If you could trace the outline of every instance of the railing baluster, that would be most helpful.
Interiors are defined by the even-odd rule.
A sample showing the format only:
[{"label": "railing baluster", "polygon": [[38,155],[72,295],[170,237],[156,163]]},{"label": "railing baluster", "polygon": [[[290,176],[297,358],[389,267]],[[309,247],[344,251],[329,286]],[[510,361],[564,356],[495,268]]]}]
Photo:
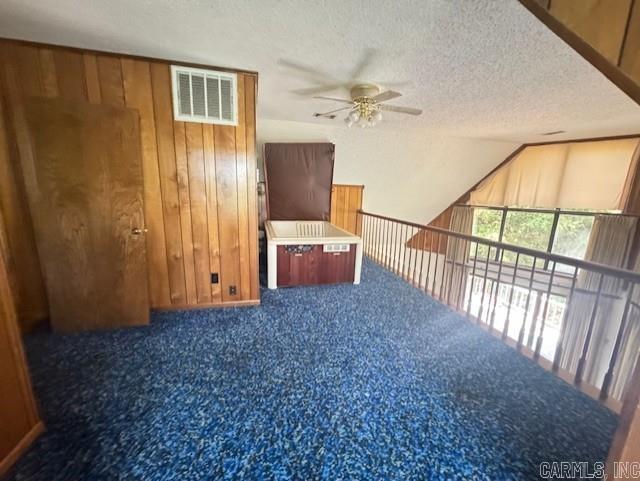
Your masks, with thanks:
[{"label": "railing baluster", "polygon": [[573,301],[578,272],[578,268],[574,266],[574,270],[569,295],[565,307],[558,341],[556,347],[552,369],[553,371],[557,372],[560,364],[562,353],[563,355],[564,337],[566,332],[566,328],[568,316],[572,307],[572,301]]},{"label": "railing baluster", "polygon": [[412,242],[411,241],[413,238],[413,227],[410,227],[409,232],[409,237],[407,241],[407,249],[409,249],[409,262],[407,265],[407,282],[411,282],[413,285],[413,280],[411,277],[411,259],[413,256],[413,250],[411,247]]},{"label": "railing baluster", "polygon": [[[449,280],[447,289],[446,304],[450,306],[451,304],[451,292],[453,285],[453,279],[455,271],[456,262],[455,261],[455,249],[453,249],[452,257],[450,260],[451,264],[449,266],[449,273],[448,278]],[[448,239],[447,251],[451,241],[451,239]],[[446,252],[445,257],[446,259]]]},{"label": "railing baluster", "polygon": [[361,214],[362,219],[361,223],[362,229],[361,235],[362,239],[362,244],[363,254],[367,255],[367,228],[368,216],[359,213],[360,216]]},{"label": "railing baluster", "polygon": [[380,255],[380,264],[382,267],[386,267],[387,265],[384,255],[385,255],[384,248],[384,234],[386,229],[385,228],[387,224],[387,221],[383,219],[380,223],[380,235],[379,239],[380,239],[379,245]]},{"label": "railing baluster", "polygon": [[529,287],[527,293],[527,298],[524,311],[521,328],[518,337],[517,346],[518,350],[522,348],[525,334],[527,321],[527,317],[529,309],[531,294],[533,290],[533,286],[535,275],[536,266],[538,258],[533,255],[532,260],[531,273],[529,283]]},{"label": "railing baluster", "polygon": [[[516,253],[516,258],[514,264],[511,286],[508,303],[507,310],[503,327],[502,338],[504,341],[508,336],[508,332],[510,325],[510,319],[511,307],[513,300],[513,294],[516,287],[516,282],[517,276],[518,266],[520,255],[519,253]],[[525,315],[526,318],[526,312]]]},{"label": "railing baluster", "polygon": [[389,263],[388,248],[387,250],[388,245],[386,241],[388,234],[389,221],[385,220],[383,223],[382,236],[381,240],[382,252],[383,263],[384,267],[388,269]]},{"label": "railing baluster", "polygon": [[394,221],[393,230],[393,272],[397,274],[398,272],[398,229],[398,223]]},{"label": "railing baluster", "polygon": [[500,249],[500,256],[498,267],[497,282],[496,280],[495,286],[496,294],[493,299],[493,303],[491,315],[489,324],[491,328],[493,328],[495,319],[495,313],[499,295],[500,279],[501,279],[502,271],[504,256],[504,249]]},{"label": "railing baluster", "polygon": [[406,224],[403,231],[402,248],[403,249],[401,267],[401,274],[402,278],[406,280],[406,261],[407,249],[408,231],[408,227]]},{"label": "railing baluster", "polygon": [[376,218],[374,222],[372,240],[372,251],[373,257],[376,263],[378,263],[378,253],[377,249],[378,237],[378,228],[380,220],[380,219]]},{"label": "railing baluster", "polygon": [[577,386],[581,384],[587,357],[589,350],[591,338],[596,318],[599,303],[601,295],[604,278],[604,274],[601,273],[600,276],[597,293],[589,322],[581,356],[578,362],[574,382]]},{"label": "railing baluster", "polygon": [[548,308],[550,301],[553,285],[553,280],[556,268],[556,262],[551,261],[553,262],[553,264],[550,275],[549,282],[544,305],[540,329],[536,343],[536,346],[534,352],[534,358],[536,361],[539,357],[543,341],[544,331],[546,323],[546,319],[548,312]]},{"label": "railing baluster", "polygon": [[458,283],[456,295],[456,308],[459,312],[463,310],[462,304],[464,303],[464,287],[466,286],[467,278],[467,268],[468,255],[470,247],[470,242],[464,239],[464,244],[462,250],[460,251],[462,255],[462,260],[460,264],[460,271],[457,277]]},{"label": "railing baluster", "polygon": [[609,363],[608,369],[604,377],[600,393],[600,399],[604,400],[608,397],[609,391],[613,377],[619,352],[620,347],[628,319],[635,286],[634,282],[630,284],[628,291],[624,309]]},{"label": "railing baluster", "polygon": [[391,236],[393,224],[391,222],[388,226],[386,239],[387,245],[386,249],[387,253],[387,269],[391,270],[392,266],[392,236]]},{"label": "railing baluster", "polygon": [[482,285],[482,290],[480,307],[479,311],[478,322],[483,322],[482,317],[484,313],[484,303],[486,290],[486,286],[488,274],[489,266],[489,258],[491,254],[491,246],[487,245],[487,255],[485,261],[485,266]]},{"label": "railing baluster", "polygon": [[476,269],[479,244],[480,243],[476,242],[476,247],[475,247],[473,264],[469,294],[469,298],[467,304],[467,317],[471,317],[471,309],[473,294],[473,290],[475,282],[475,277]]},{"label": "railing baluster", "polygon": [[380,236],[382,232],[382,219],[378,219],[378,224],[376,227],[376,258],[378,262],[378,264],[382,265],[381,248],[380,240],[381,238]]},{"label": "railing baluster", "polygon": [[424,232],[420,230],[418,233],[418,247],[420,254],[420,266],[418,283],[418,287],[422,290],[422,284],[423,266],[425,253],[424,248],[424,242],[423,244],[421,233]]},{"label": "railing baluster", "polygon": [[433,237],[433,233],[425,231],[425,237],[423,240],[423,247],[426,248],[426,236],[429,235],[429,245],[428,250],[429,254],[427,268],[425,283],[425,292],[429,293],[429,280],[431,265],[432,251]]},{"label": "railing baluster", "polygon": [[440,233],[437,233],[438,237],[438,242],[436,246],[434,271],[432,289],[432,297],[436,297],[436,285],[438,270],[438,262],[440,246]]},{"label": "railing baluster", "polygon": [[[445,277],[447,273],[447,265],[446,254],[447,246],[449,241],[449,237],[447,234],[443,234],[445,242],[444,243],[444,250],[442,253],[443,257],[442,264],[443,264],[439,290],[439,297],[440,301],[446,303],[446,300],[444,296],[444,289]],[[438,250],[440,251],[443,249],[441,248]]]},{"label": "railing baluster", "polygon": [[[417,286],[416,281],[416,273],[418,261],[418,256],[421,251],[416,247],[416,243],[419,243],[418,239],[415,239],[415,240],[412,244],[412,248],[414,252],[414,264],[412,278],[412,284],[415,286],[413,287]],[[412,237],[412,240],[417,236],[419,231],[415,233],[414,233]]]}]

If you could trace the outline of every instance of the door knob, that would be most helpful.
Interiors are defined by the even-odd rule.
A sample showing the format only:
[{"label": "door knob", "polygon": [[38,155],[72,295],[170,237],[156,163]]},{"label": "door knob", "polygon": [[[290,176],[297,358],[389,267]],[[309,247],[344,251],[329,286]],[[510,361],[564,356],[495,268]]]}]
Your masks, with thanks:
[{"label": "door knob", "polygon": [[131,233],[133,235],[142,235],[142,234],[147,232],[148,230],[145,228],[142,229],[137,227],[133,227],[135,228],[132,228]]}]

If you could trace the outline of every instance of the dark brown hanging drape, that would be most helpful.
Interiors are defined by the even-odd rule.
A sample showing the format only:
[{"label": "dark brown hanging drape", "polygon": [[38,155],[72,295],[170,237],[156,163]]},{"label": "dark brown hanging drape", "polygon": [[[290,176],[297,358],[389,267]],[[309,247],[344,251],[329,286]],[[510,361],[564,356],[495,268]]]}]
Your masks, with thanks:
[{"label": "dark brown hanging drape", "polygon": [[334,143],[265,143],[264,148],[264,165],[267,194],[267,208],[268,218],[272,220],[330,220],[330,207],[334,160]]}]

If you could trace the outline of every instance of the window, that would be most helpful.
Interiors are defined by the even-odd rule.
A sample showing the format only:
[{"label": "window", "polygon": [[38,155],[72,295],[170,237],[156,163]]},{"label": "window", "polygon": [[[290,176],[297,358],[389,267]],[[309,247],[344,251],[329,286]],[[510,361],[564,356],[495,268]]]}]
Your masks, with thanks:
[{"label": "window", "polygon": [[[584,259],[585,254],[590,234],[594,219],[593,215],[582,215],[560,214],[555,234],[552,252],[557,254],[579,259]],[[555,269],[568,272],[573,272],[573,268],[569,266],[558,264]]]},{"label": "window", "polygon": [[[584,259],[591,230],[596,212],[590,212],[535,209],[474,207],[474,215],[472,235],[491,240],[579,259]],[[503,254],[493,247],[489,257],[497,262],[502,254],[503,262],[515,263],[516,253],[505,250]],[[533,256],[519,255],[518,264],[522,266],[532,266]],[[487,257],[487,246],[478,245],[478,258],[482,259]],[[562,272],[573,272],[573,268],[567,265],[557,264],[555,269]],[[535,266],[540,269],[549,269],[549,263],[539,258]],[[475,243],[470,248],[470,256],[475,255]],[[554,220],[557,216],[556,226],[554,230]]]},{"label": "window", "polygon": [[[542,251],[547,251],[549,245],[549,241],[553,224],[554,214],[531,211],[511,211],[507,213],[502,241],[506,243]],[[506,262],[515,263],[516,253],[509,251],[505,251],[503,259]],[[519,264],[531,266],[532,262],[532,258],[528,256],[520,256]],[[540,259],[535,266],[539,267],[544,266],[544,260]]]},{"label": "window", "polygon": [[[499,241],[502,219],[503,211],[498,209],[476,208],[474,210],[474,217],[472,231],[472,235],[495,241]],[[478,245],[478,258],[487,257],[487,246],[483,245]],[[469,253],[473,256],[475,253],[475,246],[473,246],[473,252]]]},{"label": "window", "polygon": [[171,66],[172,77],[174,112],[174,119],[181,121],[233,125],[237,125],[237,78],[235,74],[177,66]]}]

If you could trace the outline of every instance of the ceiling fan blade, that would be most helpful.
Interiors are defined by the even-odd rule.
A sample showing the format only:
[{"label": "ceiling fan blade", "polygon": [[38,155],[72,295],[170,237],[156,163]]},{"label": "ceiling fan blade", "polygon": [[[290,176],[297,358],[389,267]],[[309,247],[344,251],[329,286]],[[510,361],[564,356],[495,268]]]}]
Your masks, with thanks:
[{"label": "ceiling fan blade", "polygon": [[313,115],[316,117],[322,117],[329,116],[336,113],[343,111],[350,110],[353,108],[349,106],[350,107],[345,107],[338,109],[322,113],[317,113]]},{"label": "ceiling fan blade", "polygon": [[359,81],[366,70],[373,61],[377,54],[377,50],[371,48],[367,48],[364,53],[359,62],[354,69],[351,74],[351,81]]},{"label": "ceiling fan blade", "polygon": [[319,84],[326,82],[337,83],[337,80],[333,78],[329,75],[313,67],[284,59],[280,59],[276,62],[281,66],[297,72],[301,76],[308,78]]},{"label": "ceiling fan blade", "polygon": [[387,101],[401,96],[403,95],[398,92],[397,92],[389,90],[381,93],[371,98],[376,102],[378,102],[378,103]]},{"label": "ceiling fan blade", "polygon": [[329,85],[319,85],[314,87],[310,87],[292,90],[291,92],[297,95],[303,96],[307,97],[311,95],[315,95],[336,90],[346,86],[343,84],[333,84]]},{"label": "ceiling fan blade", "polygon": [[423,110],[407,107],[397,106],[384,104],[379,104],[378,107],[381,110],[407,114],[414,115],[421,115]]},{"label": "ceiling fan blade", "polygon": [[316,99],[327,100],[337,102],[347,103],[349,104],[353,104],[353,102],[352,100],[333,98],[331,97],[317,96],[312,97]]}]

